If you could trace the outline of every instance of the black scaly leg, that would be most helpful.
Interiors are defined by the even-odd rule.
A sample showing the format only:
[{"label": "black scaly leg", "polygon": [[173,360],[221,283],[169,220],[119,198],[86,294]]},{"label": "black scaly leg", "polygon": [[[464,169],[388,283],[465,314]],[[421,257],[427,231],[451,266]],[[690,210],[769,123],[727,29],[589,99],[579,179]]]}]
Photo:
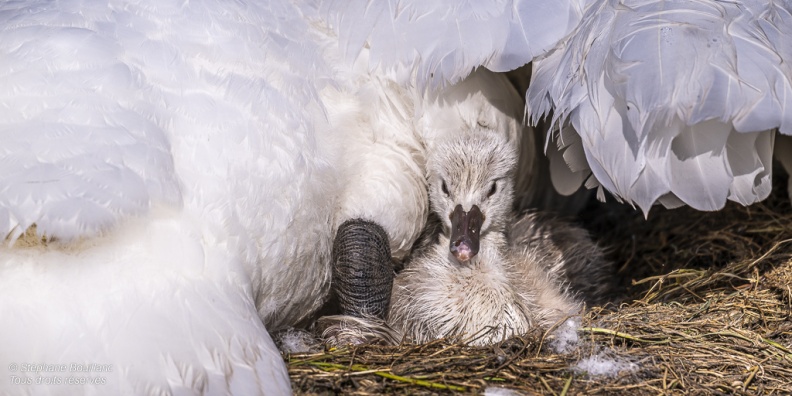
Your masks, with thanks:
[{"label": "black scaly leg", "polygon": [[388,237],[383,228],[375,223],[360,219],[352,219],[345,222],[338,228],[334,243],[332,255],[333,265],[332,286],[343,314],[358,317],[373,317],[384,320],[387,314],[394,276]]}]

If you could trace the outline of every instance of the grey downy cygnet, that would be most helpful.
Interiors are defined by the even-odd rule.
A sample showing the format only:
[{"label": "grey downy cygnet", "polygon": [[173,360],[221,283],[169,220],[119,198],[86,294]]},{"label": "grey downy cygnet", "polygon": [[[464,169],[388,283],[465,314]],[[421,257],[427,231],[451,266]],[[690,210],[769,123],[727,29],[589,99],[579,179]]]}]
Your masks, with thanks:
[{"label": "grey downy cygnet", "polygon": [[395,279],[386,323],[364,318],[335,317],[324,320],[325,335],[332,344],[378,340],[396,344],[402,340],[421,343],[441,338],[457,338],[472,344],[486,344],[524,333],[536,327],[547,328],[579,312],[584,303],[600,303],[608,296],[611,284],[612,265],[583,229],[539,212],[529,212],[517,217],[513,210],[514,173],[517,165],[517,151],[504,137],[496,133],[460,134],[436,145],[429,153],[427,165],[430,203],[436,221],[424,235],[431,238],[420,246]]}]

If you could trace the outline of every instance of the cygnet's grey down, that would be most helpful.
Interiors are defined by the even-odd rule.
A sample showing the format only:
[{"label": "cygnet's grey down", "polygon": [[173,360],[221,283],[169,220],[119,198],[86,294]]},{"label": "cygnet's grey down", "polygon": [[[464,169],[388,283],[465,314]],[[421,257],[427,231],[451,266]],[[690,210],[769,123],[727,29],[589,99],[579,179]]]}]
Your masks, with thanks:
[{"label": "cygnet's grey down", "polygon": [[548,329],[568,316],[578,314],[585,303],[594,304],[602,302],[610,292],[612,266],[584,229],[537,212],[530,212],[517,217],[512,209],[517,152],[501,135],[476,133],[455,136],[439,144],[429,153],[427,164],[430,203],[436,222],[424,233],[429,239],[420,244],[404,268],[395,278],[386,323],[374,319],[345,317],[325,317],[320,322],[329,343],[353,343],[377,340],[393,343],[404,341],[422,343],[441,338],[456,338],[474,344],[486,344],[524,333],[536,327]]}]

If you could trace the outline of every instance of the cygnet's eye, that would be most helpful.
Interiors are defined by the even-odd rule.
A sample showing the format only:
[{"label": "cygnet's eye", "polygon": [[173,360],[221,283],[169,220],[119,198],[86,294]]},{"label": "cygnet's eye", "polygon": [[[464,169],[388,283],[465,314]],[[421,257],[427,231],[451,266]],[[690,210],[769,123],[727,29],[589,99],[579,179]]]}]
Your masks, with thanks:
[{"label": "cygnet's eye", "polygon": [[443,193],[447,196],[449,195],[449,191],[445,181],[443,179],[442,182],[441,188]]},{"label": "cygnet's eye", "polygon": [[490,197],[494,195],[497,191],[497,182],[493,182],[492,185],[492,186],[487,195],[487,197]]}]

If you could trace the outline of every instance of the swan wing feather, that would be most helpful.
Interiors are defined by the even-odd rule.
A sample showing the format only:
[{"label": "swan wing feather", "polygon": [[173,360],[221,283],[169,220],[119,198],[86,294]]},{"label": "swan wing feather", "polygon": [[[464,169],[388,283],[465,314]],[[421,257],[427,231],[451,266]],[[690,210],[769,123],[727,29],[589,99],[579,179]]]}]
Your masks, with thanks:
[{"label": "swan wing feather", "polygon": [[576,0],[533,0],[435,1],[411,0],[393,1],[345,0],[325,0],[318,6],[339,34],[342,50],[352,59],[356,58],[363,47],[367,45],[371,49],[370,67],[391,70],[401,66],[415,71],[418,85],[433,87],[456,83],[480,66],[496,71],[508,71],[521,66],[554,47],[578,22],[580,17],[580,6]]},{"label": "swan wing feather", "polygon": [[[619,198],[635,203],[646,211],[656,202],[682,202],[700,210],[718,210],[730,199],[746,205],[762,199],[769,194],[773,128],[789,135],[792,80],[789,46],[781,43],[792,34],[789,1],[762,2],[662,1],[625,1],[599,0],[588,7],[581,23],[557,49],[535,62],[535,71],[527,96],[527,113],[535,121],[553,109],[557,128],[571,124],[580,135],[587,162],[598,181]],[[566,158],[578,169],[579,159]],[[581,151],[567,150],[570,156]]]}]

